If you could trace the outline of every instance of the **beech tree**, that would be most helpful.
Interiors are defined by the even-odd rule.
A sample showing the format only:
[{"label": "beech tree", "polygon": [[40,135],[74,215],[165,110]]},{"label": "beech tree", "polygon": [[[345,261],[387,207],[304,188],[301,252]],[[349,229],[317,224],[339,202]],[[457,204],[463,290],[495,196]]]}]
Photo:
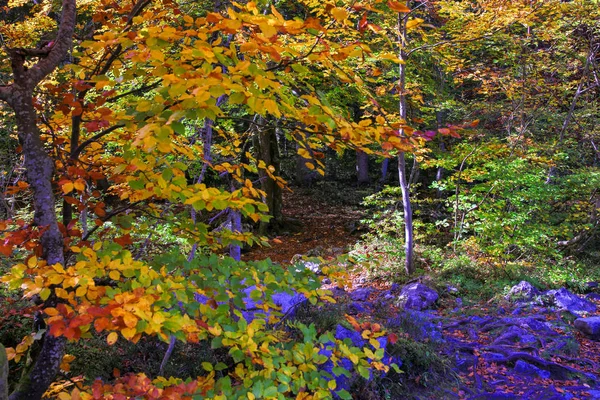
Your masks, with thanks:
[{"label": "beech tree", "polygon": [[[11,48],[7,49],[10,60],[13,82],[8,85],[0,86],[0,99],[8,104],[15,114],[17,133],[25,162],[27,182],[31,188],[34,214],[32,223],[40,229],[41,258],[50,265],[64,265],[63,236],[59,228],[55,208],[55,199],[52,185],[54,169],[54,163],[45,150],[38,127],[37,114],[34,105],[34,92],[39,84],[65,59],[70,49],[76,21],[76,0],[63,0],[62,5],[62,14],[57,35],[53,42],[49,43],[43,48]],[[44,335],[40,352],[30,370],[25,373],[18,387],[10,396],[11,400],[40,398],[54,380],[64,353],[65,338],[51,335]],[[56,304],[54,296],[47,304]],[[28,64],[33,59],[33,65]]]},{"label": "beech tree", "polygon": [[[255,393],[269,397],[277,394],[326,397],[336,390],[335,379],[316,368],[329,358],[318,353],[331,341],[334,360],[349,358],[361,376],[369,376],[371,370],[387,370],[377,338],[386,334],[377,328],[365,333],[373,349],[353,349],[325,332],[320,338],[314,327],[302,327],[307,343],[288,340],[277,323],[283,316],[273,302],[273,294],[294,290],[312,302],[332,300],[309,270],[288,271],[268,261],[245,263],[216,255],[228,247],[262,240],[239,229],[241,219],[267,223],[269,210],[262,201],[265,195],[247,176],[267,177],[278,186],[286,184],[276,173],[277,156],[265,145],[273,137],[258,137],[264,144],[258,157],[246,150],[254,132],[270,133],[265,121],[278,121],[278,126],[295,143],[307,169],[323,174],[324,164],[317,155],[326,147],[336,150],[409,149],[418,143],[398,136],[398,117],[373,107],[373,96],[353,70],[371,51],[354,27],[358,15],[353,8],[311,3],[307,20],[286,19],[273,7],[260,8],[256,3],[234,4],[222,11],[198,10],[166,0],[153,2],[81,4],[82,24],[76,25],[74,2],[64,1],[55,39],[41,47],[9,47],[12,75],[8,85],[0,87],[0,97],[13,110],[27,173],[27,183],[22,182],[13,190],[32,194],[33,221],[9,220],[0,223],[5,238],[0,247],[2,254],[22,259],[2,279],[10,288],[40,302],[37,329],[6,352],[12,363],[31,357],[34,361],[10,399],[40,398],[49,387],[62,398],[91,398],[95,396],[169,396],[195,394],[217,398],[235,398]],[[189,381],[152,379],[142,374],[121,377],[110,383],[98,381],[89,386],[79,383],[70,389],[53,383],[57,371],[72,358],[63,354],[66,340],[80,340],[102,334],[110,346],[119,340],[138,341],[144,336],[191,342],[210,341],[213,347],[227,349],[232,365],[203,363],[206,373]],[[366,115],[357,121],[339,114],[322,100],[312,81],[314,72],[356,85],[364,93]],[[159,222],[185,242],[184,250],[173,246],[166,255],[150,253],[145,242]],[[268,315],[254,319],[245,314],[244,296],[250,295]],[[186,179],[186,172],[198,162],[212,180]],[[213,229],[212,223],[227,214],[235,218],[229,229]],[[399,61],[392,52],[380,52],[391,64]],[[191,133],[198,126],[204,126],[204,136]],[[58,221],[56,207],[62,206],[63,222]],[[41,28],[49,21],[37,15]],[[40,353],[32,351],[41,343]]]}]

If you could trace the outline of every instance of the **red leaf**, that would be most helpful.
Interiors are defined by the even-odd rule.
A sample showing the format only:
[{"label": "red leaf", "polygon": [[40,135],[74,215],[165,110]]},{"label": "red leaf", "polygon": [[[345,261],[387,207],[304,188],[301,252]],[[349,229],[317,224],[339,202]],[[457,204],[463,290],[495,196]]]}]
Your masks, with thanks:
[{"label": "red leaf", "polygon": [[358,24],[358,29],[362,34],[368,25],[367,18],[367,12],[363,13],[362,17]]},{"label": "red leaf", "polygon": [[390,333],[388,336],[388,340],[391,344],[395,344],[397,342],[398,338],[396,334],[394,333]]}]

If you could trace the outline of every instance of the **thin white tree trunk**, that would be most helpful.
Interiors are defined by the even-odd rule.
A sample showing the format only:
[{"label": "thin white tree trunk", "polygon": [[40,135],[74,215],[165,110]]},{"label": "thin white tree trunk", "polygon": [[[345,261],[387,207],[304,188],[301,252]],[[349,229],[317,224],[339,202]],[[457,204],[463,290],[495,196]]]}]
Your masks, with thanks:
[{"label": "thin white tree trunk", "polygon": [[[405,270],[406,274],[412,274],[414,271],[414,234],[412,209],[411,205],[409,185],[406,168],[405,156],[404,152],[400,152],[398,156],[398,166],[399,184],[401,189],[404,218],[405,234]],[[404,49],[407,44],[407,35],[406,23],[408,17],[398,13],[399,55],[400,62],[399,67],[399,91],[400,95],[399,106],[399,114],[405,123],[407,116],[407,109],[405,88],[406,86],[406,71],[405,66],[406,54]],[[404,129],[400,129],[399,133],[401,137],[405,136]],[[410,1],[406,1],[407,8]]]}]

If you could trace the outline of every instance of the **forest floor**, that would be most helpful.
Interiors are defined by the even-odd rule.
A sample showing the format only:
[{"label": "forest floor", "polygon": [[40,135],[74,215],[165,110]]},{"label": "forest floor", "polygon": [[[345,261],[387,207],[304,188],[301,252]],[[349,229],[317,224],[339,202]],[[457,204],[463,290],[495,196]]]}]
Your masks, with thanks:
[{"label": "forest floor", "polygon": [[[436,309],[422,314],[436,326],[443,338],[440,350],[452,366],[453,375],[443,389],[421,386],[421,374],[409,374],[411,382],[403,382],[407,390],[405,398],[426,399],[600,399],[600,342],[590,340],[573,328],[574,316],[548,308],[500,300],[478,299],[463,300],[440,292],[440,300]],[[296,254],[333,258],[353,247],[361,238],[355,231],[362,214],[357,207],[332,204],[312,196],[310,192],[299,190],[284,196],[284,215],[302,221],[302,231],[270,238],[271,247],[254,248],[243,256],[247,260],[269,258],[283,264],[289,263]],[[370,282],[365,271],[355,270],[350,277],[351,285],[334,293],[340,302],[354,301],[354,317],[365,321],[375,315],[393,318],[401,312],[392,302],[385,303],[380,299],[393,297],[395,289],[391,282]],[[590,299],[600,308],[600,296]],[[410,338],[427,343],[430,338]],[[358,288],[362,291],[360,296],[354,296]]]},{"label": "forest floor", "polygon": [[307,255],[315,251],[326,258],[332,258],[340,254],[356,243],[360,239],[359,235],[352,231],[357,229],[357,225],[362,215],[358,208],[350,205],[335,205],[311,195],[309,191],[297,189],[293,192],[285,191],[283,195],[283,212],[284,216],[300,221],[302,225],[300,232],[279,235],[270,239],[270,247],[255,247],[241,257],[245,260],[259,260],[269,258],[273,261],[284,264],[289,263],[295,255]]}]

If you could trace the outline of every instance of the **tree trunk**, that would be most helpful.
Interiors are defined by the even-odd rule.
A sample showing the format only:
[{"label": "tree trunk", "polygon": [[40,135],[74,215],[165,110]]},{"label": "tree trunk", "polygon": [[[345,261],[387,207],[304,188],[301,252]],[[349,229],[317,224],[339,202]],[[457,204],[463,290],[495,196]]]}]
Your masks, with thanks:
[{"label": "tree trunk", "polygon": [[[310,170],[305,164],[309,161],[298,154],[296,156],[296,184],[302,187],[310,187],[316,179],[316,173],[314,170]],[[297,152],[302,146],[297,141],[296,147]],[[309,148],[308,150],[312,157],[312,152]]]},{"label": "tree trunk", "polygon": [[5,349],[0,342],[0,400],[8,400],[8,364],[7,355]]},{"label": "tree trunk", "polygon": [[[8,49],[13,77],[13,83],[6,86],[0,86],[0,100],[6,101],[15,113],[18,137],[22,147],[27,180],[33,193],[33,207],[34,211],[33,224],[43,231],[40,240],[43,259],[49,264],[64,264],[63,237],[58,225],[52,183],[54,168],[54,162],[45,151],[37,124],[37,117],[33,104],[33,93],[38,84],[56,68],[61,61],[65,59],[71,46],[76,19],[76,0],[63,0],[61,21],[54,45],[46,49]],[[49,386],[54,380],[64,353],[65,339],[45,334],[42,340],[40,352],[22,377],[16,389],[10,396],[9,400],[40,399]],[[36,57],[40,60],[26,67],[27,59]],[[53,296],[46,303],[54,303]]]},{"label": "tree trunk", "polygon": [[382,187],[387,181],[388,170],[389,162],[389,158],[385,158],[382,163],[381,170],[381,178],[380,183]]},{"label": "tree trunk", "polygon": [[[263,221],[260,222],[259,234],[263,235],[267,234],[268,230],[277,229],[283,224],[282,203],[282,189],[263,169],[259,169],[258,173],[261,185],[261,189],[265,192],[265,197],[263,200],[268,207],[269,212],[272,217],[268,223]],[[275,130],[268,127],[260,127],[257,131],[254,137],[254,145],[257,160],[262,160],[267,167],[271,166],[275,169],[271,172],[277,176],[280,172],[280,158],[276,132]]]},{"label": "tree trunk", "polygon": [[356,160],[357,180],[358,185],[368,184],[370,182],[369,169],[369,159],[367,154],[360,150],[356,150]]},{"label": "tree trunk", "polygon": [[[398,158],[398,165],[399,183],[401,188],[405,230],[405,270],[406,274],[412,274],[414,271],[414,244],[412,212],[410,197],[409,182],[406,169],[405,156],[404,152],[400,152]],[[406,27],[407,17],[399,13],[398,15],[399,51],[399,58],[401,62],[399,65],[399,91],[400,95],[399,106],[399,113],[401,118],[406,121],[407,115],[406,92],[405,94],[406,80],[406,74],[405,63],[406,55],[404,48],[406,45],[406,35],[407,31]],[[405,136],[404,130],[400,129],[400,136]],[[405,4],[408,7],[409,0]]]}]

